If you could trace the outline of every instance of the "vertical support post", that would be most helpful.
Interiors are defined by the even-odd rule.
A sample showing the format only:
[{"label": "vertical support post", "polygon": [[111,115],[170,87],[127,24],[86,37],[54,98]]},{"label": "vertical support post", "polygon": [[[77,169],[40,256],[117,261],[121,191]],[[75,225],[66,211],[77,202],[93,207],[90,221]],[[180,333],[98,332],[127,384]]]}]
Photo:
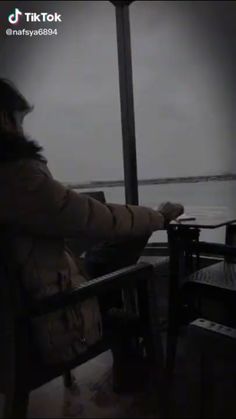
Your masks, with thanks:
[{"label": "vertical support post", "polygon": [[121,116],[122,126],[123,152],[125,187],[125,193],[126,203],[129,204],[138,205],[138,191],[137,168],[136,146],[135,129],[134,104],[133,89],[132,64],[130,31],[129,8],[128,2],[114,2],[116,9],[117,44],[118,48],[119,81],[120,89]]},{"label": "vertical support post", "polygon": [[144,328],[144,334],[143,334],[147,356],[147,360],[149,369],[149,378],[147,375],[147,382],[149,385],[149,396],[154,397],[154,401],[158,400],[158,408],[160,417],[166,417],[167,409],[167,384],[165,366],[163,345],[161,335],[159,328],[159,320],[157,306],[155,296],[155,284],[156,280],[154,272],[154,267],[147,278],[147,273],[142,281],[138,281],[137,289],[138,293],[138,306],[140,319]]},{"label": "vertical support post", "polygon": [[172,381],[174,368],[175,364],[175,359],[178,337],[178,330],[180,323],[179,314],[179,285],[180,271],[182,263],[183,255],[183,249],[180,245],[180,232],[177,226],[173,226],[168,229],[168,234],[169,250],[170,258],[169,262],[170,270],[169,289],[168,314],[168,322],[167,345],[167,350],[166,357],[167,369],[168,377],[170,382]]}]

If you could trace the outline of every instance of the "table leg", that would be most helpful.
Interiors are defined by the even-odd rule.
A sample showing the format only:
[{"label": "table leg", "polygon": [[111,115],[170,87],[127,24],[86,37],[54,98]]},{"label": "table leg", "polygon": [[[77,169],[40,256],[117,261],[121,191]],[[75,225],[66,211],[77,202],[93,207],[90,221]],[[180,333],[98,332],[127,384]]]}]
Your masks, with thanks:
[{"label": "table leg", "polygon": [[193,264],[192,260],[193,256],[189,249],[191,242],[199,240],[199,229],[186,229],[176,226],[171,226],[168,231],[170,266],[169,293],[168,333],[167,340],[167,368],[171,374],[173,373],[176,349],[177,345],[177,340],[179,332],[179,328],[182,319],[181,300],[180,289],[182,284],[181,284],[186,275],[193,271]]},{"label": "table leg", "polygon": [[167,346],[166,351],[166,362],[168,381],[172,381],[173,374],[175,362],[175,358],[177,346],[178,332],[180,320],[179,319],[179,300],[178,302],[179,294],[179,281],[180,271],[183,264],[184,250],[182,245],[179,231],[178,227],[172,227],[168,230],[169,252],[170,273],[169,286],[169,296],[168,319]]},{"label": "table leg", "polygon": [[143,281],[139,281],[138,288],[138,300],[139,314],[143,325],[145,346],[149,369],[150,367],[149,386],[149,396],[155,400],[158,399],[159,412],[158,412],[161,417],[166,417],[167,409],[167,401],[166,397],[167,393],[167,384],[163,346],[159,326],[158,312],[157,311],[156,302],[154,298],[155,292],[155,277],[150,277],[148,281],[146,277]]},{"label": "table leg", "polygon": [[190,269],[190,272],[193,268],[192,259],[189,264],[189,260],[193,255],[189,251],[191,242],[199,239],[199,229],[184,229],[179,226],[170,226],[168,230],[169,254],[170,271],[169,286],[168,330],[167,334],[166,365],[168,385],[168,400],[170,397],[174,370],[178,339],[179,333],[179,329],[183,320],[182,305],[181,288],[182,282]]}]

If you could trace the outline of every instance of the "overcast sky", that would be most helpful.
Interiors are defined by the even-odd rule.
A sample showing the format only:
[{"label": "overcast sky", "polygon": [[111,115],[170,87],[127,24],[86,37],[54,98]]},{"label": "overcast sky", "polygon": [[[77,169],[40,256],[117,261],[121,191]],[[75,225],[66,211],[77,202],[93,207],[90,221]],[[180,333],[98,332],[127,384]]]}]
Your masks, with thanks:
[{"label": "overcast sky", "polygon": [[[130,7],[137,146],[138,160],[138,173],[140,178],[218,174],[234,170],[235,148],[234,117],[235,103],[234,64],[235,44],[234,28],[231,24],[233,2],[137,1]],[[0,75],[12,79],[35,106],[35,110],[26,120],[26,131],[44,146],[50,169],[59,180],[75,182],[95,180],[123,179],[121,128],[120,115],[115,15],[114,7],[107,1],[9,2],[2,1],[0,5],[1,14],[7,19],[8,13],[14,9],[14,2],[21,11],[48,11],[61,13],[63,22],[59,24],[20,24],[19,28],[53,27],[58,29],[58,36],[33,38],[16,38],[3,36],[0,44],[1,64]]]}]

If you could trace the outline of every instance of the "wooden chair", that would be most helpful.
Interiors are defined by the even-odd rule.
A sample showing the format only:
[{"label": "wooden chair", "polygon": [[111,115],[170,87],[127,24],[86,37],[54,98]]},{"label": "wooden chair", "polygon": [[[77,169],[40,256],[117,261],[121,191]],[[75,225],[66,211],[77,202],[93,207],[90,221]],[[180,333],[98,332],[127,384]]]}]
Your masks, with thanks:
[{"label": "wooden chair", "polygon": [[154,305],[150,298],[152,282],[153,267],[147,263],[140,263],[120,270],[96,279],[72,290],[63,292],[34,303],[30,302],[20,284],[21,269],[13,263],[13,258],[7,245],[8,235],[4,234],[1,239],[0,256],[0,275],[1,281],[0,304],[0,392],[5,395],[4,418],[20,418],[27,417],[28,400],[31,391],[60,376],[64,376],[65,386],[70,386],[71,382],[70,371],[107,350],[111,347],[110,334],[113,323],[113,317],[109,317],[108,327],[104,329],[103,338],[95,345],[86,349],[86,351],[71,362],[53,366],[44,365],[39,356],[38,349],[34,346],[31,336],[31,323],[32,319],[72,306],[83,300],[116,290],[129,289],[135,289],[137,294],[137,309],[135,313],[123,313],[122,328],[127,327],[131,335],[142,337],[144,342],[147,358],[153,367],[153,373],[150,385],[157,385],[161,401],[164,401],[164,391],[163,358],[161,340],[154,324],[152,312]]}]

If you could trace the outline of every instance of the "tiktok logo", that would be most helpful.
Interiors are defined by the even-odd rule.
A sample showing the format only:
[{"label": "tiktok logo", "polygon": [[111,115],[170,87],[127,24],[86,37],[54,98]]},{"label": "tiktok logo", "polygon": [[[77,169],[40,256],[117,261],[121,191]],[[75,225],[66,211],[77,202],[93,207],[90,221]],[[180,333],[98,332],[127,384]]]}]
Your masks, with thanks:
[{"label": "tiktok logo", "polygon": [[50,14],[45,12],[38,13],[32,12],[25,12],[24,14],[17,8],[16,7],[14,12],[8,16],[8,20],[11,24],[16,25],[19,21],[19,16],[24,15],[24,20],[27,22],[35,23],[42,22],[62,22],[62,16],[56,12]]},{"label": "tiktok logo", "polygon": [[15,12],[9,15],[8,17],[8,21],[12,24],[17,24],[19,20],[19,16],[23,14],[22,13],[18,8],[15,8]]}]

